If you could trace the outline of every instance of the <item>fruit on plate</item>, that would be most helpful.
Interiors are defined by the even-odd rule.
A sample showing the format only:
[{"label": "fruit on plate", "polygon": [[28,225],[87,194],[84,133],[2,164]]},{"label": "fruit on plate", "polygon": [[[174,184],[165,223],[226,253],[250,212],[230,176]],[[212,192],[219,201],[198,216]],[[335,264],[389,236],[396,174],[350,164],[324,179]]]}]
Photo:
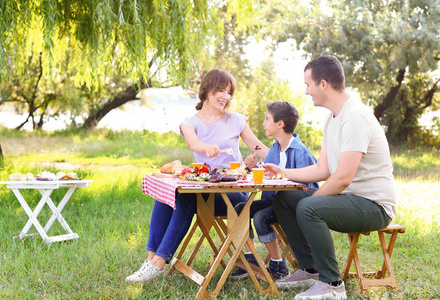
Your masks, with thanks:
[{"label": "fruit on plate", "polygon": [[270,176],[268,175],[264,175],[264,179],[267,180],[283,180],[285,179],[285,175],[281,172],[279,172],[275,174]]},{"label": "fruit on plate", "polygon": [[197,176],[201,176],[199,175],[203,173],[207,173],[209,174],[212,170],[212,169],[208,164],[204,163],[201,167],[196,167],[194,171],[197,175]]},{"label": "fruit on plate", "polygon": [[194,169],[190,168],[186,168],[181,171],[181,179],[193,181],[205,181],[209,180],[211,176],[210,173],[213,169],[208,165],[204,163],[201,167],[197,167]]},{"label": "fruit on plate", "polygon": [[283,180],[285,177],[285,175],[281,172],[279,172],[273,176],[273,180]]}]

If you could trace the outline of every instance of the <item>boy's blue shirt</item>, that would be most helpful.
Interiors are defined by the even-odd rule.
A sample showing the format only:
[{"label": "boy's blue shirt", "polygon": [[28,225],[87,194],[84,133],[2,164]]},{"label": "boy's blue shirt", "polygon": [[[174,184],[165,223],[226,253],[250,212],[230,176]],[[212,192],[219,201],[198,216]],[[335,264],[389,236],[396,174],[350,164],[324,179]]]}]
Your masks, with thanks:
[{"label": "boy's blue shirt", "polygon": [[[316,164],[317,160],[310,151],[301,141],[299,137],[296,133],[293,133],[294,139],[286,150],[287,161],[286,162],[286,168],[300,168],[305,167]],[[278,165],[280,161],[280,155],[281,147],[278,141],[275,141],[264,160],[264,163],[272,163]],[[276,193],[274,190],[270,192],[263,192],[262,198],[273,198]],[[319,188],[318,183],[305,183],[307,187],[315,188]]]}]

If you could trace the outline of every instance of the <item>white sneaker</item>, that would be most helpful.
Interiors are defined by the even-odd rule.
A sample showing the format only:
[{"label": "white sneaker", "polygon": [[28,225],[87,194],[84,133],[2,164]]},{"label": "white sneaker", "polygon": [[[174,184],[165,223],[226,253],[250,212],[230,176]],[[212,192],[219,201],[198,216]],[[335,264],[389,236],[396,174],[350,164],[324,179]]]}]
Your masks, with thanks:
[{"label": "white sneaker", "polygon": [[304,300],[329,299],[342,300],[347,299],[344,281],[338,286],[333,286],[330,284],[319,281],[318,280],[311,288],[306,291],[295,296],[294,300]]},{"label": "white sneaker", "polygon": [[127,282],[139,282],[148,281],[153,279],[159,276],[164,273],[165,269],[161,271],[155,266],[151,264],[148,260],[145,260],[140,269],[129,276],[124,280]]},{"label": "white sneaker", "polygon": [[301,287],[310,287],[316,283],[319,279],[319,273],[313,274],[307,272],[301,269],[298,269],[295,273],[289,276],[279,280],[275,281],[276,288],[285,289]]}]

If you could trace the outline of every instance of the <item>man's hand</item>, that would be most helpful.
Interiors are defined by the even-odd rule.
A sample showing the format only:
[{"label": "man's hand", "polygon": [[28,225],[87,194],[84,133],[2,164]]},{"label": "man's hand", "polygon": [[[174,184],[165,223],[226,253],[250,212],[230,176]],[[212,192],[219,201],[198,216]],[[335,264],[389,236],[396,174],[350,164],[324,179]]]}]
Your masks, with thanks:
[{"label": "man's hand", "polygon": [[265,174],[272,175],[274,175],[280,172],[281,172],[282,169],[278,166],[274,164],[270,163],[266,163],[261,166],[265,169]]}]

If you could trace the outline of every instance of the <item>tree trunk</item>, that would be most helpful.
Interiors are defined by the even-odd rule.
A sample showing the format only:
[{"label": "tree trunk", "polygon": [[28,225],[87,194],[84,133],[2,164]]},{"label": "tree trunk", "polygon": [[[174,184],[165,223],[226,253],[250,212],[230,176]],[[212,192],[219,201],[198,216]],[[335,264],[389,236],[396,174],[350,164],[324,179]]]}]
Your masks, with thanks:
[{"label": "tree trunk", "polygon": [[405,69],[400,69],[396,77],[396,81],[398,84],[392,87],[381,103],[378,104],[374,109],[374,114],[379,121],[382,116],[383,112],[389,107],[391,106],[394,100],[395,99],[403,81],[405,73]]},{"label": "tree trunk", "polygon": [[110,101],[106,103],[99,109],[95,112],[90,114],[85,121],[82,127],[86,129],[95,128],[99,122],[101,120],[112,110],[128,102],[135,100],[137,94],[141,89],[147,86],[136,84],[126,88],[124,92],[122,92],[117,95]]},{"label": "tree trunk", "polygon": [[1,170],[4,166],[4,159],[2,149],[0,144],[0,168]]}]

